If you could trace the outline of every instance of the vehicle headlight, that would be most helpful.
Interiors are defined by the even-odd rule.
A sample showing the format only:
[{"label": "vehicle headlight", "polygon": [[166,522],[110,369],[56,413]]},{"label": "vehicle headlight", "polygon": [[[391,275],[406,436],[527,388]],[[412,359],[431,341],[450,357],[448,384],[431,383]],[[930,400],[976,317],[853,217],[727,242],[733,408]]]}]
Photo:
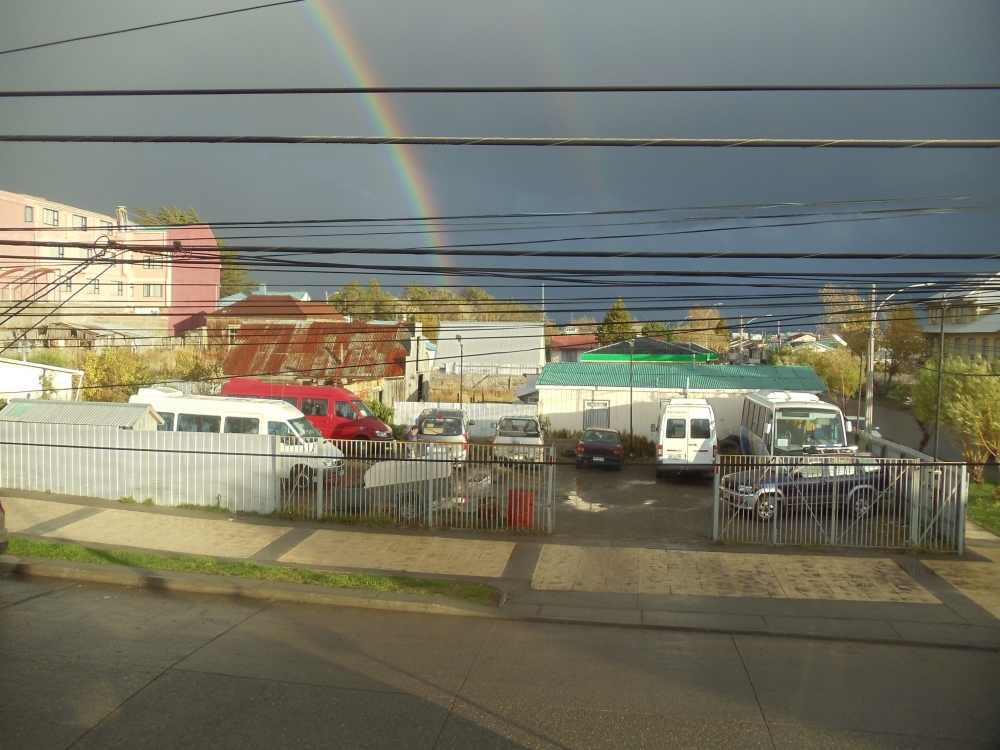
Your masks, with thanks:
[{"label": "vehicle headlight", "polygon": [[329,468],[335,467],[340,465],[340,460],[333,458],[325,458],[322,462],[324,467]]},{"label": "vehicle headlight", "polygon": [[385,438],[389,436],[390,434],[389,432],[381,431],[376,430],[376,435],[381,438]]}]

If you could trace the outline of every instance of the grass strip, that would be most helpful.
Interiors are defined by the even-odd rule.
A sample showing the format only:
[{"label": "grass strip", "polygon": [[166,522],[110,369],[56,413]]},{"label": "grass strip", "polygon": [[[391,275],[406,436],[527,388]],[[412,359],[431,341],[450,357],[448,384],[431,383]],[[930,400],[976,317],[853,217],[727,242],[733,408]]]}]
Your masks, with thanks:
[{"label": "grass strip", "polygon": [[462,581],[344,573],[263,565],[252,562],[221,561],[206,557],[174,557],[120,550],[101,550],[73,544],[11,538],[8,554],[16,556],[161,570],[190,572],[241,578],[383,592],[438,596],[476,604],[498,606],[502,594],[499,589],[482,583]]},{"label": "grass strip", "polygon": [[974,484],[969,485],[967,513],[967,518],[974,523],[995,534],[1000,535],[1000,499],[997,485],[988,482],[980,485]]}]

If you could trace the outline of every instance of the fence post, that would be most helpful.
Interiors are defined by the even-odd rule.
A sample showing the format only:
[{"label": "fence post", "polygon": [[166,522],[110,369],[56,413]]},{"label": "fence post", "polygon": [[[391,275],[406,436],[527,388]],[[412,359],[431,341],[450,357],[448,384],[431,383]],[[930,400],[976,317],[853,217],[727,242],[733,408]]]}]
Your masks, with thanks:
[{"label": "fence post", "polygon": [[720,464],[716,463],[713,474],[713,508],[712,531],[712,537],[713,541],[719,541],[719,525],[720,503]]},{"label": "fence post", "polygon": [[547,515],[547,529],[548,533],[554,533],[554,508],[553,485],[555,466],[554,462],[555,456],[555,445],[549,447],[549,457],[547,472],[548,472],[547,481],[546,501]]},{"label": "fence post", "polygon": [[923,465],[918,465],[915,472],[918,491],[915,497],[911,499],[910,512],[910,549],[916,548],[919,538],[919,522],[921,510],[925,503],[925,496],[928,492],[932,492],[931,485],[937,464],[929,464],[929,470],[925,474]]},{"label": "fence post", "polygon": [[958,499],[958,524],[956,544],[958,555],[964,555],[965,541],[965,533],[968,490],[968,470],[966,465],[962,465],[957,467],[960,473]]},{"label": "fence post", "polygon": [[325,475],[325,469],[323,466],[322,455],[321,453],[320,465],[316,472],[316,521],[322,520],[324,505]]}]

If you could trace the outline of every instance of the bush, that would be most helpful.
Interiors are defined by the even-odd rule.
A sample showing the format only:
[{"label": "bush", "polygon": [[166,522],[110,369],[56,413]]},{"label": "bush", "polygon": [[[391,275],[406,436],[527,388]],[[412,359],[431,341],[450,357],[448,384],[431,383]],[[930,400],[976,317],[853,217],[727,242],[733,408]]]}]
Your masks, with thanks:
[{"label": "bush", "polygon": [[657,445],[656,443],[641,435],[636,435],[631,440],[628,434],[623,436],[623,454],[625,457],[644,458],[655,458]]},{"label": "bush", "polygon": [[376,399],[371,399],[364,402],[377,418],[387,425],[394,425],[394,408]]}]

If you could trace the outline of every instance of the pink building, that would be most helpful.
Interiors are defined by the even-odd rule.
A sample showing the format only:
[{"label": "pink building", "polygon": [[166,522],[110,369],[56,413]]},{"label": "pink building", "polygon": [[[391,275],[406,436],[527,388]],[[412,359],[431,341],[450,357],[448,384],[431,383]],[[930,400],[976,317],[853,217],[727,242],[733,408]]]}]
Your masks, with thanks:
[{"label": "pink building", "polygon": [[[195,225],[173,228],[130,225],[126,208],[119,207],[114,217],[60,204],[32,196],[0,191],[0,301],[30,300],[59,308],[55,316],[153,332],[163,336],[180,336],[191,329],[204,325],[204,314],[219,308],[220,290],[220,265],[216,239],[208,225]],[[9,244],[18,241],[45,242],[45,246]]]}]

